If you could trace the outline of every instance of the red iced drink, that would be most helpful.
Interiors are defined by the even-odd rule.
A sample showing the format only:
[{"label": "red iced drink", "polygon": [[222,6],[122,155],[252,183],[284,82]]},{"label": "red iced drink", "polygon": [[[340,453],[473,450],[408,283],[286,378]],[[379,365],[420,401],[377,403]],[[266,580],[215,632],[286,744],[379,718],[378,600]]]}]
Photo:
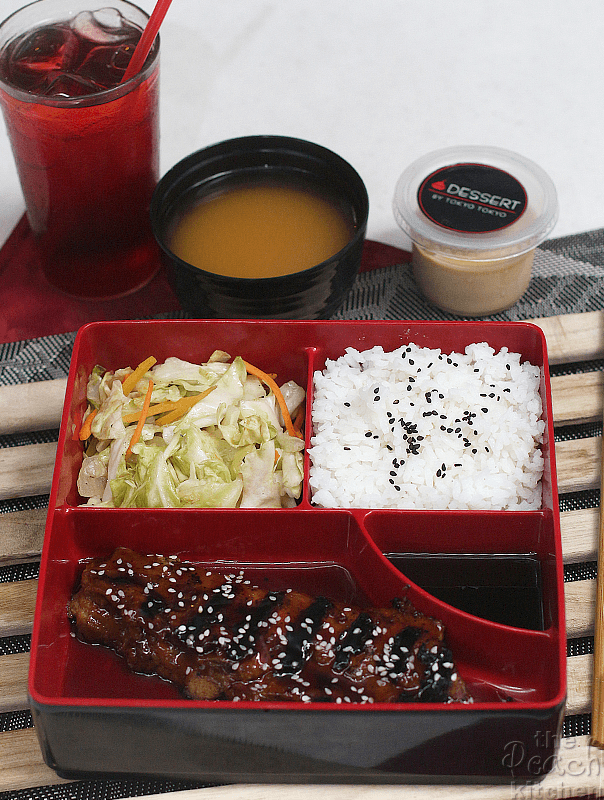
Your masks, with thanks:
[{"label": "red iced drink", "polygon": [[[112,8],[96,12],[77,10],[86,0],[40,0],[7,19],[0,28],[0,98],[25,200],[29,222],[38,242],[43,269],[51,284],[73,295],[91,298],[115,297],[137,289],[149,281],[158,268],[157,250],[150,229],[149,204],[158,176],[158,45],[157,41],[141,73],[125,84],[119,84],[147,19],[145,13],[128,3],[112,0]],[[55,14],[62,6],[65,15],[39,27],[32,24],[14,34],[19,15],[37,12],[42,20],[52,5]]]}]

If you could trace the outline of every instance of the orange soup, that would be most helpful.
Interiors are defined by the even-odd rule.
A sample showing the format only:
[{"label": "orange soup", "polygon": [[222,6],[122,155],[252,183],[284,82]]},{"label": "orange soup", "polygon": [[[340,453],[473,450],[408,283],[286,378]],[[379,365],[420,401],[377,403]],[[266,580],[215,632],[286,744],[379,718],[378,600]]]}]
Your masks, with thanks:
[{"label": "orange soup", "polygon": [[315,266],[339,252],[354,236],[355,226],[351,210],[341,205],[327,193],[310,184],[294,184],[265,180],[227,186],[220,191],[203,198],[185,211],[174,226],[169,247],[181,259],[194,266],[216,274],[244,278],[264,278],[287,275]]}]

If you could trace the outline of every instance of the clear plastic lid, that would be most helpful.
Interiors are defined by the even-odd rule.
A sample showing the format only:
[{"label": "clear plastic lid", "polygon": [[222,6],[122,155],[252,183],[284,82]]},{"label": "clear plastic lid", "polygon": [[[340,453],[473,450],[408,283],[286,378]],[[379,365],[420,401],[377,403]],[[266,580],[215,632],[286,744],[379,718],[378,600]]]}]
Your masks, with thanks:
[{"label": "clear plastic lid", "polygon": [[523,253],[534,248],[547,238],[557,221],[558,205],[556,189],[548,175],[535,163],[515,153],[500,148],[480,146],[458,146],[433,152],[417,160],[406,169],[398,180],[393,201],[393,210],[396,221],[414,243],[428,250],[468,260],[496,259]]}]

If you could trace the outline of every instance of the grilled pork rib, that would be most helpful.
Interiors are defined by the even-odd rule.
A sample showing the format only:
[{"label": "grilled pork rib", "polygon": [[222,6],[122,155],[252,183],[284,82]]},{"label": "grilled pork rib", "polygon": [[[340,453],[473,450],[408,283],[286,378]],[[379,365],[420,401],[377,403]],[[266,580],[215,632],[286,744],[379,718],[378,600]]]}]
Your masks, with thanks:
[{"label": "grilled pork rib", "polygon": [[352,702],[356,703],[406,701],[445,702],[470,700],[458,674],[449,651],[444,644],[442,623],[418,613],[406,600],[396,600],[391,608],[361,609],[322,597],[313,597],[293,590],[271,591],[252,585],[243,572],[223,573],[159,555],[143,555],[119,547],[109,559],[89,561],[68,609],[80,640],[108,646],[122,656],[133,671],[158,675],[174,683],[189,698],[207,700],[284,700]]}]

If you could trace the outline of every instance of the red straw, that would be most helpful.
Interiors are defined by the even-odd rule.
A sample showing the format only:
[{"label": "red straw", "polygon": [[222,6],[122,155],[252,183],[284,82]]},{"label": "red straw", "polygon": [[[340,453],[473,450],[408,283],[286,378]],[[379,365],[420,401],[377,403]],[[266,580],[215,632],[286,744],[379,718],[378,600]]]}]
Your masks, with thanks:
[{"label": "red straw", "polygon": [[170,5],[173,0],[158,0],[138,43],[131,59],[122,79],[122,83],[128,81],[141,70],[152,47],[161,25]]}]

